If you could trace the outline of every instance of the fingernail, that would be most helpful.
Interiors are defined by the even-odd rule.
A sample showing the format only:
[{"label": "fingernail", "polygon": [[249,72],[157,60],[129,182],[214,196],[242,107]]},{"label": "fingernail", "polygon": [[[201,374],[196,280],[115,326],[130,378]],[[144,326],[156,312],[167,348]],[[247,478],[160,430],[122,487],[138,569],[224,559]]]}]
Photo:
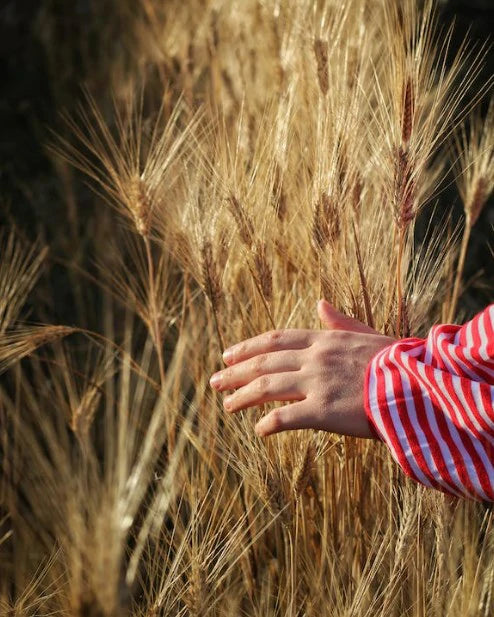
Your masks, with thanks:
[{"label": "fingernail", "polygon": [[228,348],[223,352],[223,356],[222,356],[225,363],[227,363],[233,359],[233,348]]},{"label": "fingernail", "polygon": [[220,385],[221,381],[221,373],[219,372],[216,373],[211,376],[211,377],[209,382],[212,387],[216,388]]},{"label": "fingernail", "polygon": [[227,411],[231,409],[232,407],[232,399],[230,396],[226,396],[223,402],[224,407]]}]

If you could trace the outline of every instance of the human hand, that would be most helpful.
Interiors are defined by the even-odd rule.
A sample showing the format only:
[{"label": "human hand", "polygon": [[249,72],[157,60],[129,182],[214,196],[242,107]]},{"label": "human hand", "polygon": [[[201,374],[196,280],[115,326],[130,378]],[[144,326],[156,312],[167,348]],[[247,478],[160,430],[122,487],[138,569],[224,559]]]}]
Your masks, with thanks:
[{"label": "human hand", "polygon": [[271,411],[256,424],[255,430],[261,436],[266,436],[286,430],[303,429],[318,429],[345,435],[369,438],[375,438],[364,409],[364,382],[367,365],[377,352],[393,343],[394,339],[383,335],[355,319],[346,316],[336,311],[326,300],[320,300],[317,308],[319,317],[326,330],[292,329],[270,331],[239,343],[224,351],[223,358],[227,368],[214,374],[210,381],[211,386],[220,391],[236,389],[234,393],[224,399],[224,408],[231,413],[272,401],[294,401]]}]

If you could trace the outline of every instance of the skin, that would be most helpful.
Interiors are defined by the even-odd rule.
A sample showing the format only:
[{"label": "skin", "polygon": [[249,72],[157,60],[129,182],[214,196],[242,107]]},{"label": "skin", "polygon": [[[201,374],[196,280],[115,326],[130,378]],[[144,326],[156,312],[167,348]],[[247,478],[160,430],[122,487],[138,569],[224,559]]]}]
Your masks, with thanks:
[{"label": "skin", "polygon": [[325,330],[297,329],[274,330],[243,341],[224,351],[223,358],[227,368],[214,374],[210,380],[211,386],[221,392],[235,390],[223,400],[225,410],[232,413],[268,402],[277,401],[288,403],[269,412],[255,426],[256,433],[263,437],[287,430],[304,429],[323,430],[344,435],[375,439],[376,435],[371,428],[364,409],[364,384],[367,365],[376,353],[393,343],[394,339],[383,335],[362,323],[338,312],[326,300],[320,300],[317,307],[318,314]]}]

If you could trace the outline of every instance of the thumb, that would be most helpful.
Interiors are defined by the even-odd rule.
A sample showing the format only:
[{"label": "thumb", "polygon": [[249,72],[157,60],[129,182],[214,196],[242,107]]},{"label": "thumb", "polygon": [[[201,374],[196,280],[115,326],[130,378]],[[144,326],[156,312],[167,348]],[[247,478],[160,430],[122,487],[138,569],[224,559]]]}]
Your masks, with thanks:
[{"label": "thumb", "polygon": [[329,302],[324,299],[320,299],[317,305],[317,309],[318,315],[325,328],[336,330],[344,330],[363,333],[371,333],[376,334],[375,330],[358,320],[343,314],[336,310]]}]

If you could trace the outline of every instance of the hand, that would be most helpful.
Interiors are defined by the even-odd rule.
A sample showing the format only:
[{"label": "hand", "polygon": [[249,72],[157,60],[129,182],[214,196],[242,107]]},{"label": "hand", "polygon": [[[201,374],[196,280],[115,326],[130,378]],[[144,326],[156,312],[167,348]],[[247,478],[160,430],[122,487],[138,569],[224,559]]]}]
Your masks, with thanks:
[{"label": "hand", "polygon": [[364,382],[367,365],[377,352],[393,343],[394,339],[384,336],[362,323],[338,312],[326,300],[320,300],[317,308],[319,317],[327,330],[294,329],[278,330],[265,333],[237,344],[224,351],[223,358],[228,368],[212,375],[210,385],[220,391],[236,389],[234,393],[224,398],[224,408],[231,413],[272,401],[294,401],[289,404],[272,410],[257,423],[255,429],[260,436],[266,436],[286,430],[303,429],[318,429],[351,436],[375,438],[364,409]]}]

